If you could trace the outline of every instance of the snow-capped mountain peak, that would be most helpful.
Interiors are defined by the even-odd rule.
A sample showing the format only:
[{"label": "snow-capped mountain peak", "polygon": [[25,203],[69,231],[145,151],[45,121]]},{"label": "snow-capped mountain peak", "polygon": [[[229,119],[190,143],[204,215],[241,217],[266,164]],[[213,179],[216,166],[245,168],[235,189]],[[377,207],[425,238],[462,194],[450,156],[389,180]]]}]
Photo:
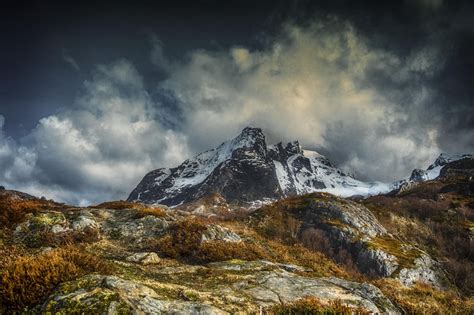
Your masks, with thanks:
[{"label": "snow-capped mountain peak", "polygon": [[195,200],[209,194],[218,193],[229,201],[250,202],[257,200],[273,199],[316,191],[326,191],[345,196],[357,194],[365,195],[378,192],[388,187],[378,183],[365,183],[355,179],[331,164],[327,158],[317,152],[303,149],[297,140],[284,145],[280,143],[267,146],[263,132],[260,128],[245,127],[239,135],[232,139],[223,143],[216,148],[203,152],[192,158],[185,161],[178,167],[169,169],[161,168],[148,173],[130,195],[129,200],[151,203],[163,203],[171,206]]},{"label": "snow-capped mountain peak", "polygon": [[394,182],[391,186],[390,190],[395,192],[399,192],[404,190],[408,188],[417,183],[437,179],[440,175],[441,171],[447,164],[467,158],[474,159],[474,155],[470,154],[455,155],[451,154],[441,153],[438,157],[426,170],[420,169],[414,169],[411,174],[409,178]]}]

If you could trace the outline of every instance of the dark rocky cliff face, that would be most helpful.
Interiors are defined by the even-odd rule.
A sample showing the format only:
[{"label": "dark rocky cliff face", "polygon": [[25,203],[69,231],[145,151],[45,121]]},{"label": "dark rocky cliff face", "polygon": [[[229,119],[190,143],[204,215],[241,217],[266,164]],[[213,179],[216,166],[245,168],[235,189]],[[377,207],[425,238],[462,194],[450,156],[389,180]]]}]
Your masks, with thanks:
[{"label": "dark rocky cliff face", "polygon": [[157,203],[173,206],[194,201],[206,196],[218,193],[230,203],[244,203],[304,194],[322,190],[326,190],[341,196],[372,194],[388,189],[387,185],[375,183],[365,183],[355,179],[331,164],[328,159],[317,152],[308,150],[303,150],[297,140],[286,144],[267,145],[262,129],[247,127],[235,138],[225,142],[215,149],[209,150],[183,162],[180,166],[171,169],[161,168],[148,173],[130,195],[128,200],[149,203]]},{"label": "dark rocky cliff face", "polygon": [[220,193],[228,202],[244,202],[269,198],[278,198],[283,196],[277,179],[273,162],[267,151],[267,146],[261,129],[246,127],[239,136],[232,140],[223,144],[216,149],[204,152],[193,159],[187,160],[177,168],[167,169],[158,169],[148,173],[130,195],[128,200],[137,200],[147,203],[157,202],[167,205],[175,205],[192,201],[213,193]]}]

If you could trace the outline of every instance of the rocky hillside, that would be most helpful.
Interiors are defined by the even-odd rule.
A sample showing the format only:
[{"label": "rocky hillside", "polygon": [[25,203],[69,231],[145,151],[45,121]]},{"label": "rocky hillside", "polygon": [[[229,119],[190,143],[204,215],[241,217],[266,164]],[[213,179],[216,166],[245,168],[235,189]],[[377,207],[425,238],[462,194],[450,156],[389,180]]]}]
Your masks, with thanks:
[{"label": "rocky hillside", "polygon": [[469,156],[446,163],[439,171],[439,176],[434,180],[422,182],[415,182],[401,190],[395,191],[390,194],[370,197],[362,202],[372,211],[389,232],[396,234],[403,241],[412,244],[416,244],[438,259],[443,269],[447,271],[450,281],[466,294],[471,296],[474,292],[474,258],[473,254],[474,236],[474,159]]},{"label": "rocky hillside", "polygon": [[[391,194],[395,194],[408,190],[422,182],[429,181],[437,179],[440,175],[444,175],[441,171],[446,172],[446,170],[459,163],[472,163],[474,160],[474,155],[470,154],[458,155],[450,155],[442,153],[438,157],[426,170],[420,169],[414,169],[410,177],[393,183],[390,188]],[[473,167],[466,164],[466,168]]]},{"label": "rocky hillside", "polygon": [[157,203],[172,206],[190,202],[212,194],[218,193],[229,202],[238,203],[271,200],[318,191],[325,191],[344,196],[373,194],[382,191],[388,191],[389,186],[379,183],[365,183],[355,179],[331,164],[327,158],[316,152],[302,149],[297,141],[287,144],[267,145],[262,129],[247,127],[235,138],[222,144],[216,148],[202,153],[191,159],[186,160],[179,166],[175,168],[161,168],[148,173],[129,196],[128,200],[152,204]]},{"label": "rocky hillside", "polygon": [[[226,203],[225,199],[216,195],[173,208],[120,201],[110,202],[87,208],[72,207],[5,190],[0,195],[2,229],[0,236],[0,313],[30,312],[38,313],[151,314],[163,313],[184,314],[293,314],[299,312],[325,312],[329,314],[374,313],[394,314],[411,313],[451,313],[466,314],[474,312],[474,301],[468,294],[460,292],[437,252],[397,231],[393,222],[387,225],[374,200],[359,201],[349,200],[324,193],[317,193],[289,198],[251,210]],[[459,211],[473,205],[464,200],[459,205]]]}]

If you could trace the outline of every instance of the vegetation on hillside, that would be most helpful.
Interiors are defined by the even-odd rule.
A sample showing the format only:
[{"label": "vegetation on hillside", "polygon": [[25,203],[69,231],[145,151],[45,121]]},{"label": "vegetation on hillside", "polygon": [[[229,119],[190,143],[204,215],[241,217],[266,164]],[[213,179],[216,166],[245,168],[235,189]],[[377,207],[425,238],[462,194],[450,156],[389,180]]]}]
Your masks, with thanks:
[{"label": "vegetation on hillside", "polygon": [[[472,243],[469,237],[472,226],[474,200],[470,197],[453,192],[439,194],[441,187],[428,183],[426,187],[420,186],[413,191],[400,196],[376,196],[363,201],[389,231],[404,241],[419,245],[440,259],[465,297],[453,290],[441,291],[420,282],[409,288],[392,279],[370,279],[359,272],[349,253],[331,244],[325,231],[316,227],[302,229],[303,221],[297,214],[314,199],[331,200],[332,196],[327,194],[309,195],[291,198],[265,206],[251,215],[228,219],[216,217],[206,218],[156,207],[121,201],[105,203],[89,208],[74,208],[44,200],[15,198],[4,194],[0,196],[0,218],[3,228],[0,232],[0,313],[23,312],[41,304],[61,284],[91,273],[118,274],[126,278],[150,282],[157,291],[169,298],[196,301],[206,300],[206,293],[189,290],[184,284],[203,280],[200,290],[211,284],[220,288],[233,279],[243,279],[253,272],[217,270],[202,268],[213,262],[266,260],[276,263],[302,266],[295,273],[307,277],[335,276],[355,281],[373,283],[399,307],[408,313],[469,314],[474,312],[474,300],[472,296]],[[80,211],[90,212],[95,209],[98,216],[113,216],[122,212],[126,219],[141,221],[151,218],[150,222],[167,221],[165,231],[139,244],[109,237],[105,232],[89,227],[77,231],[51,232],[50,219],[55,216],[77,218]],[[363,309],[352,309],[338,301],[326,302],[309,296],[302,299],[264,309],[267,314],[339,314],[364,313]],[[214,239],[202,240],[209,227],[217,224],[237,233],[242,241]],[[159,255],[161,261],[155,266],[145,266],[127,261],[127,256],[139,251],[148,251]],[[15,237],[15,228],[27,219],[30,229],[33,233],[21,238]],[[164,273],[168,268],[186,271],[170,275]],[[331,225],[343,228],[343,222],[331,221]],[[381,246],[389,246],[385,239],[377,239]],[[131,234],[137,228],[134,223],[129,225]]]},{"label": "vegetation on hillside", "polygon": [[454,191],[443,193],[444,188],[453,183],[441,181],[433,181],[420,184],[415,187],[396,196],[375,196],[364,200],[364,204],[376,215],[379,220],[390,232],[406,242],[420,246],[439,259],[445,269],[456,286],[465,296],[474,296],[474,244],[472,234],[474,227],[474,197]]},{"label": "vegetation on hillside", "polygon": [[27,310],[43,301],[54,289],[58,284],[75,279],[80,276],[93,272],[98,272],[107,274],[111,272],[111,267],[106,263],[96,256],[85,252],[84,248],[73,246],[67,246],[36,255],[25,255],[17,256],[11,255],[7,260],[2,262],[0,277],[0,310],[11,312],[21,312]]}]

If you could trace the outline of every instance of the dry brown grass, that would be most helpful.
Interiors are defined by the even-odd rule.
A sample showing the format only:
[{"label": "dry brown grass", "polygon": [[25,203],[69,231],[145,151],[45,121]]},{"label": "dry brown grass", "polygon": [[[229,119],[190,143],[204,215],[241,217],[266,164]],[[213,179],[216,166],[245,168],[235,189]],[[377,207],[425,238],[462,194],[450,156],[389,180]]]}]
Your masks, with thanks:
[{"label": "dry brown grass", "polygon": [[119,210],[133,209],[137,211],[137,217],[143,217],[148,215],[152,215],[157,217],[161,217],[165,216],[166,212],[161,208],[128,201],[118,200],[120,201],[115,201],[105,202],[98,205],[93,206],[92,208]]},{"label": "dry brown grass", "polygon": [[93,272],[108,273],[111,271],[109,265],[103,262],[99,257],[85,252],[83,248],[71,246],[59,248],[37,256],[27,256],[13,257],[6,263],[2,269],[0,276],[0,309],[7,310],[10,312],[21,312],[42,302],[52,291],[57,285],[63,282],[72,280],[83,275]]},{"label": "dry brown grass", "polygon": [[10,261],[16,257],[22,256],[26,254],[26,250],[23,246],[15,245],[7,245],[3,244],[1,245],[0,246],[0,272]]},{"label": "dry brown grass", "polygon": [[67,245],[79,244],[84,243],[91,243],[96,242],[100,240],[100,235],[98,230],[88,227],[80,231],[75,230],[56,233],[51,231],[46,228],[42,231],[35,232],[30,236],[24,239],[24,243],[29,247],[34,248],[39,248],[44,246],[57,247]]},{"label": "dry brown grass", "polygon": [[460,297],[452,291],[443,291],[437,290],[429,285],[421,283],[417,283],[411,287],[406,287],[402,285],[397,281],[392,279],[384,279],[373,282],[384,292],[386,296],[409,314],[474,314],[474,298],[467,298],[465,299]]},{"label": "dry brown grass", "polygon": [[166,236],[160,239],[156,245],[156,249],[173,258],[183,258],[187,259],[192,258],[196,258],[200,248],[203,234],[207,228],[205,222],[196,218],[190,218],[175,223],[171,225]]},{"label": "dry brown grass", "polygon": [[230,242],[215,240],[211,241],[208,241],[201,244],[198,255],[199,259],[203,261],[208,262],[224,261],[234,259],[248,260],[248,261],[260,259],[268,258],[268,254],[260,247],[256,245],[251,243],[237,242]]},{"label": "dry brown grass", "polygon": [[289,315],[308,314],[341,315],[364,314],[370,314],[369,312],[361,307],[350,307],[337,300],[326,302],[324,302],[317,298],[312,296],[308,296],[292,302],[273,306],[265,310],[265,313],[271,315]]},{"label": "dry brown grass", "polygon": [[155,249],[170,257],[175,258],[198,262],[213,262],[233,259],[254,260],[268,257],[261,247],[254,244],[242,242],[228,242],[220,240],[202,241],[202,234],[207,230],[206,222],[196,218],[189,218],[175,223],[170,228],[168,234],[157,242]]},{"label": "dry brown grass", "polygon": [[139,217],[143,217],[151,215],[152,216],[159,217],[163,217],[166,215],[166,211],[160,208],[156,207],[142,207],[144,208],[137,209],[137,216]]},{"label": "dry brown grass", "polygon": [[225,225],[243,237],[247,241],[237,242],[229,242],[217,240],[202,242],[202,235],[207,228],[207,222],[196,218],[189,218],[178,222],[171,226],[168,234],[160,239],[154,244],[151,245],[151,249],[160,252],[168,257],[201,263],[205,262],[222,261],[234,259],[250,260],[263,259],[275,262],[284,263],[289,263],[309,268],[314,276],[329,276],[333,275],[351,279],[364,279],[360,274],[346,272],[330,259],[322,253],[312,251],[299,244],[287,245],[277,241],[269,240],[250,229],[241,222],[226,222]]},{"label": "dry brown grass", "polygon": [[419,185],[408,193],[400,196],[375,196],[364,200],[364,204],[374,213],[382,224],[393,234],[408,243],[415,244],[425,249],[432,255],[438,258],[449,275],[450,280],[467,296],[474,296],[474,244],[471,239],[470,229],[474,215],[474,208],[471,207],[472,197],[467,197],[453,192],[440,195],[439,191],[444,184],[440,182],[428,182]]},{"label": "dry brown grass", "polygon": [[290,245],[286,245],[279,242],[270,240],[265,242],[265,246],[264,247],[267,254],[268,260],[280,263],[290,263],[310,269],[313,276],[334,276],[354,280],[367,280],[364,276],[358,273],[351,273],[340,267],[331,259],[322,253],[310,250],[300,244]]},{"label": "dry brown grass", "polygon": [[28,213],[34,213],[38,212],[42,210],[51,209],[57,207],[57,204],[45,200],[35,199],[15,199],[10,196],[6,195],[2,195],[0,198],[0,224],[2,227],[11,228],[15,225],[23,221]]}]

